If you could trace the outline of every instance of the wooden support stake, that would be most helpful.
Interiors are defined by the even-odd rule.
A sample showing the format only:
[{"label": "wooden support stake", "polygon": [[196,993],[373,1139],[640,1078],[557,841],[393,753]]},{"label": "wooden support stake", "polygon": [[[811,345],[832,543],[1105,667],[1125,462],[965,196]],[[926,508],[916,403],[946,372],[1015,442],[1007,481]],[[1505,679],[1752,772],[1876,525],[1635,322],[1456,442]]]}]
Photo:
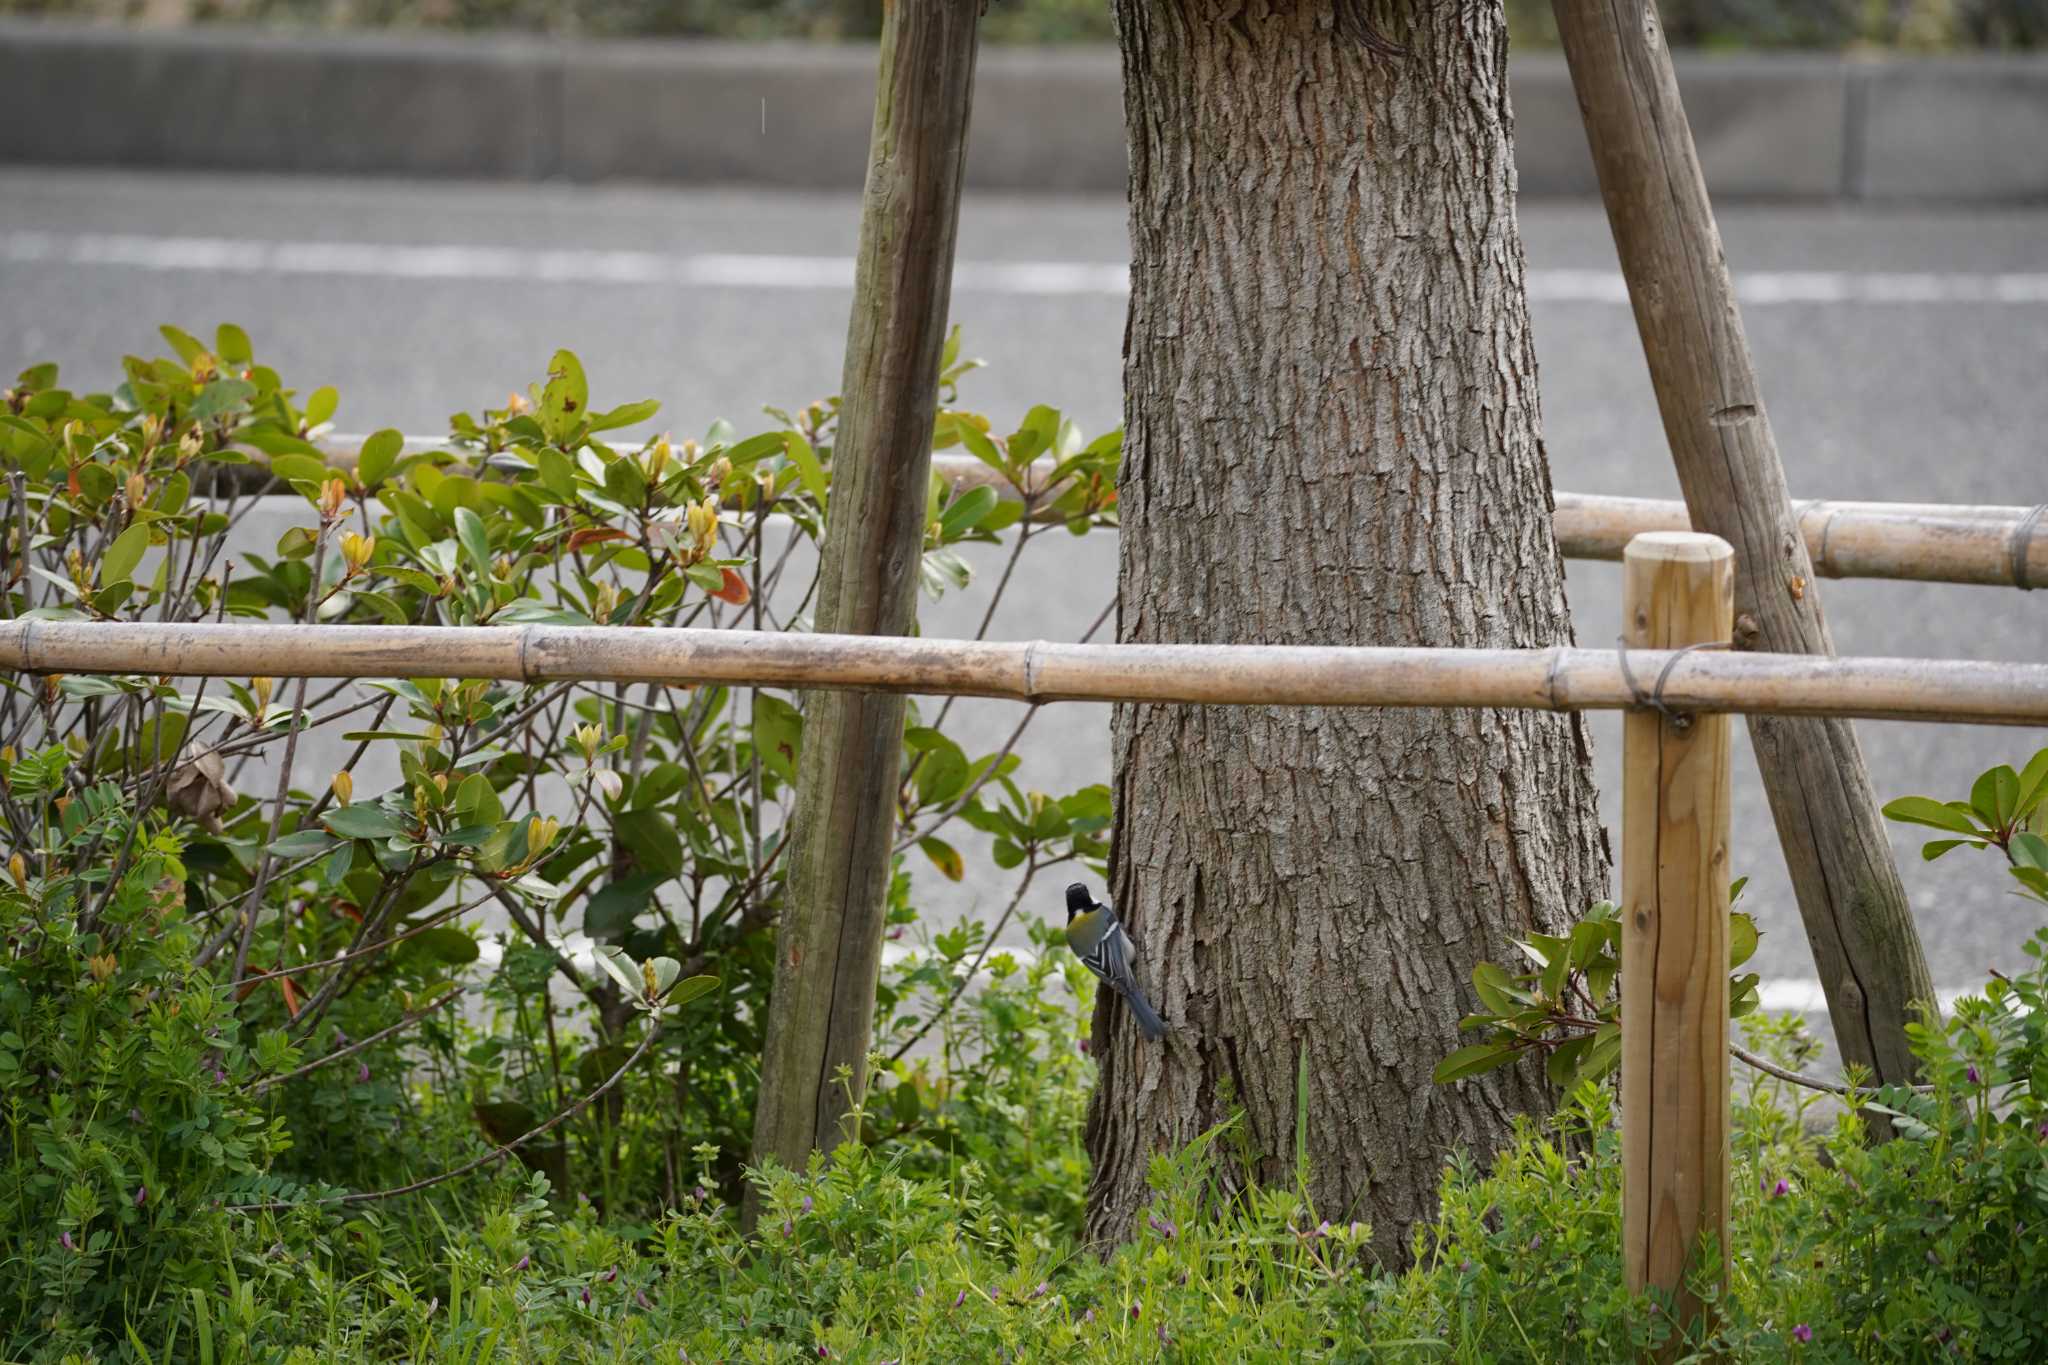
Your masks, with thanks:
[{"label": "wooden support stake", "polygon": [[[1674,71],[1652,0],[1554,0],[1555,14],[1673,458],[1694,528],[1726,538],[1737,558],[1736,649],[1825,656],[1834,653],[1809,556],[1766,414]],[[1751,718],[1749,730],[1843,1060],[1865,1067],[1877,1082],[1908,1082],[1916,1071],[1905,1029],[1935,990],[1855,731],[1847,721]]]},{"label": "wooden support stake", "polygon": [[[818,632],[904,637],[913,631],[939,370],[946,330],[981,6],[971,0],[898,0],[884,7],[874,121],[815,623]],[[801,1170],[811,1152],[836,1147],[850,1102],[863,1093],[883,935],[905,709],[903,697],[878,693],[808,692],[795,812],[754,1136],[754,1157]]]},{"label": "wooden support stake", "polygon": [[[1727,1278],[1729,1123],[1728,991],[1729,925],[1730,720],[1724,715],[1673,713],[1644,708],[1629,712],[1624,723],[1622,1013],[1623,1238],[1628,1289],[1669,1295],[1680,1324],[1698,1324],[1705,1308],[1685,1285],[1704,1237],[1714,1240],[1721,1283]],[[1625,550],[1625,638],[1630,649],[1661,650],[1725,640],[1733,618],[1733,550],[1716,536],[1666,531],[1636,537]],[[1657,677],[1636,674],[1644,693],[1653,694]]]}]

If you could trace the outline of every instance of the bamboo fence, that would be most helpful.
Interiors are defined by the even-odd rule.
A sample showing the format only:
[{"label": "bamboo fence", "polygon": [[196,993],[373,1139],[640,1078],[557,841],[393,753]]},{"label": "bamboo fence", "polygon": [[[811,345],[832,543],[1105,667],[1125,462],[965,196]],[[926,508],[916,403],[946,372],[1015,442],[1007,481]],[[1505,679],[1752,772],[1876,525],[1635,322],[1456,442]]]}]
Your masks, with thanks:
[{"label": "bamboo fence", "polygon": [[[2048,585],[2048,518],[2041,507],[1795,499],[1794,505],[1815,573],[1821,577],[1903,580],[2028,588]],[[1644,532],[1693,530],[1683,501],[1560,492],[1555,494],[1554,524],[1560,550],[1569,560],[1620,562],[1629,539]],[[1002,474],[970,455],[942,451],[932,456],[932,470],[957,490],[989,485],[1011,499],[1019,492]],[[333,437],[317,443],[326,462],[337,468],[352,468],[361,438]],[[1032,465],[1023,483],[1031,492],[1047,492],[1054,462],[1043,458]],[[474,461],[476,451],[450,452],[443,442],[408,437],[406,449],[412,452],[444,451]],[[1046,499],[1032,508],[1032,519],[1044,522],[1059,520]],[[259,481],[266,475],[260,463],[222,469],[249,470]],[[245,452],[260,462],[260,452]]]},{"label": "bamboo fence", "polygon": [[715,630],[525,625],[499,628],[359,625],[102,623],[31,619],[0,622],[0,662],[23,672],[157,676],[434,677],[749,685],[987,697],[1024,702],[1082,701],[1209,705],[1271,705],[1608,710],[1641,706],[1654,692],[1672,710],[2007,725],[2048,725],[2048,664],[1647,650],[1525,649],[1011,642]]}]

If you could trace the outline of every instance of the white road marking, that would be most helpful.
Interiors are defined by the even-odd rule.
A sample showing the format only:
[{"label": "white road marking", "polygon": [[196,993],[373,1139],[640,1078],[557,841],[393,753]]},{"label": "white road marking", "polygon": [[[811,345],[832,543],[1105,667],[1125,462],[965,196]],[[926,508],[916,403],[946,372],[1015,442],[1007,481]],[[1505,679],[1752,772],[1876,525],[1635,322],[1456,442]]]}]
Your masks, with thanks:
[{"label": "white road marking", "polygon": [[[785,290],[846,290],[853,284],[854,263],[851,257],[712,253],[682,254],[590,248],[539,249],[468,244],[388,244],[122,234],[16,231],[0,235],[0,262],[187,272],[228,272],[327,277]],[[1737,275],[1737,296],[1744,304],[2048,304],[2048,271],[1983,273],[1823,271],[1754,271]],[[956,266],[954,286],[961,291],[1021,296],[1120,295],[1128,291],[1128,268],[1118,263],[1070,261],[962,261]],[[1607,270],[1535,269],[1528,273],[1529,295],[1538,301],[1626,305],[1628,293],[1619,273]]]}]

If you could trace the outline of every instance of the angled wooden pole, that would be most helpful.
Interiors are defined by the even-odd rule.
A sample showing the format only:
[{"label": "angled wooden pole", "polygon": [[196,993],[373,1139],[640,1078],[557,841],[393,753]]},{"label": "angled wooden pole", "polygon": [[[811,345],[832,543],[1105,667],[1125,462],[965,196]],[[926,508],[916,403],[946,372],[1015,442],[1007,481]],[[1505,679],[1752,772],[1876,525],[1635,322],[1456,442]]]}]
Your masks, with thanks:
[{"label": "angled wooden pole", "polygon": [[[1555,13],[1680,484],[1695,528],[1721,536],[1733,546],[1736,568],[1734,648],[1793,654],[1833,654],[1808,552],[1761,396],[1671,60],[1652,0],[1554,0]],[[1916,1070],[1904,1032],[1917,1004],[1935,999],[1931,974],[1891,852],[1865,760],[1852,725],[1843,720],[1750,718],[1750,733],[1841,1053],[1883,1082],[1908,1081]]]},{"label": "angled wooden pole", "polygon": [[[1698,1325],[1708,1308],[1688,1289],[1686,1275],[1706,1239],[1713,1241],[1722,1286],[1728,1274],[1729,1053],[1730,720],[1727,716],[1638,709],[1624,719],[1622,913],[1622,1105],[1624,1258],[1628,1289],[1667,1296],[1682,1327]],[[1733,550],[1717,537],[1685,531],[1639,535],[1624,551],[1625,642],[1633,650],[1668,650],[1726,639],[1733,617]],[[1636,679],[1647,695],[1654,693],[1653,675]]]},{"label": "angled wooden pole", "polygon": [[[884,7],[875,113],[815,621],[818,632],[903,637],[914,630],[939,368],[946,331],[976,53],[977,0],[897,0]],[[754,1157],[800,1169],[812,1151],[837,1146],[851,1096],[863,1091],[883,935],[905,707],[901,695],[818,691],[805,694],[805,725],[754,1136]]]}]

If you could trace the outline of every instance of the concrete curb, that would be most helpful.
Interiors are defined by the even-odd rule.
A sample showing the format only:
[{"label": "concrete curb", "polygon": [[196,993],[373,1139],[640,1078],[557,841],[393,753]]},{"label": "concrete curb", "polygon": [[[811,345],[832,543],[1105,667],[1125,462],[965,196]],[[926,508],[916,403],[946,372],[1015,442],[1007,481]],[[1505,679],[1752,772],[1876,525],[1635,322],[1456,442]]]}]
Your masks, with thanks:
[{"label": "concrete curb", "polygon": [[[225,28],[143,31],[0,19],[0,162],[338,174],[750,184],[846,190],[862,183],[872,105],[873,55],[864,48],[777,44],[552,41],[520,36],[283,33]],[[1723,199],[2048,201],[2048,57],[1860,61],[1817,55],[1682,56],[1679,72],[1709,188]],[[1122,192],[1125,172],[1119,61],[1105,49],[987,49],[980,59],[969,186],[1015,192]],[[1567,72],[1555,53],[1517,57],[1512,72],[1521,191],[1529,196],[1590,195],[1597,189]]]}]

